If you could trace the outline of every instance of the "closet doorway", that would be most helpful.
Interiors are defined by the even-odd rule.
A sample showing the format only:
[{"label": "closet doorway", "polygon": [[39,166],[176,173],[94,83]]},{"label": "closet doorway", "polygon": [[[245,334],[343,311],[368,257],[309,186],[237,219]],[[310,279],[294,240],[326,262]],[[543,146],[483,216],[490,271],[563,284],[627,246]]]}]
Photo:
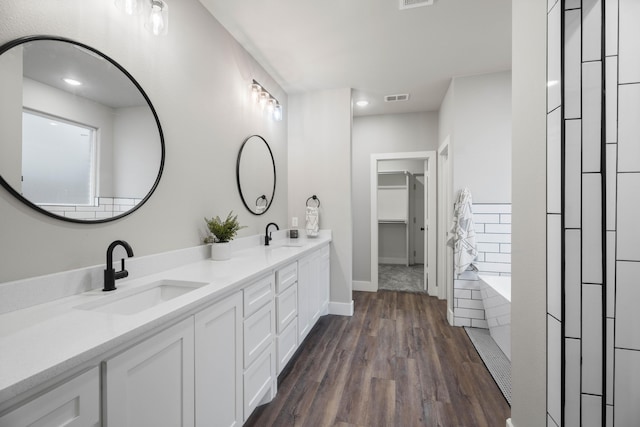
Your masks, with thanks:
[{"label": "closet doorway", "polygon": [[419,152],[391,153],[372,154],[370,167],[371,197],[371,278],[372,289],[379,290],[379,274],[393,274],[395,266],[405,266],[404,272],[411,276],[422,274],[422,290],[431,295],[438,295],[436,273],[436,151],[423,151]]}]

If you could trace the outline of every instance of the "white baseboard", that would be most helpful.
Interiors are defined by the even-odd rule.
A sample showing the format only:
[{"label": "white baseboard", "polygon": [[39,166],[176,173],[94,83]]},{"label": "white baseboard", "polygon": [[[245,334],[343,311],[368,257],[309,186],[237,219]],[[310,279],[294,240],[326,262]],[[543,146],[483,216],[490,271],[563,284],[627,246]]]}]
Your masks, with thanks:
[{"label": "white baseboard", "polygon": [[353,299],[350,303],[346,303],[332,302],[329,303],[329,314],[345,316],[353,316],[354,308],[354,304]]},{"label": "white baseboard", "polygon": [[356,280],[352,281],[352,287],[353,291],[378,292],[376,291],[378,291],[377,287],[374,287],[373,283],[370,281],[354,281]]},{"label": "white baseboard", "polygon": [[455,319],[454,312],[450,309],[448,307],[447,312],[447,319],[450,325],[453,326],[455,325]]},{"label": "white baseboard", "polygon": [[508,418],[506,421],[506,427],[515,427],[511,420],[511,418]]},{"label": "white baseboard", "polygon": [[408,263],[407,262],[406,258],[386,257],[379,257],[378,259],[378,263],[381,264],[392,264],[405,265]]}]

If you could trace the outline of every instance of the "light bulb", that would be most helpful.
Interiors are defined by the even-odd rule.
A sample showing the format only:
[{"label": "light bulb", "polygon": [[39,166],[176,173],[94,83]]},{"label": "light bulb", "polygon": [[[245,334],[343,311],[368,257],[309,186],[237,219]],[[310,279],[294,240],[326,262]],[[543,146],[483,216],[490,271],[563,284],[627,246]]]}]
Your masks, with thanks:
[{"label": "light bulb", "polygon": [[160,0],[151,0],[151,8],[147,25],[148,27],[154,35],[163,35],[167,33],[168,21],[168,6],[164,1]]},{"label": "light bulb", "polygon": [[272,98],[268,100],[267,106],[267,110],[269,114],[273,114],[273,113],[275,109],[276,103],[275,99]]},{"label": "light bulb", "polygon": [[259,84],[255,83],[253,83],[251,87],[251,93],[252,99],[254,102],[258,102],[259,101],[260,93],[262,90],[261,86]]},{"label": "light bulb", "polygon": [[270,96],[267,92],[263,91],[260,94],[259,98],[259,102],[262,107],[264,108],[267,104],[268,100],[269,100]]},{"label": "light bulb", "polygon": [[276,121],[281,121],[283,117],[282,114],[282,107],[280,104],[276,104],[273,111],[273,119]]}]

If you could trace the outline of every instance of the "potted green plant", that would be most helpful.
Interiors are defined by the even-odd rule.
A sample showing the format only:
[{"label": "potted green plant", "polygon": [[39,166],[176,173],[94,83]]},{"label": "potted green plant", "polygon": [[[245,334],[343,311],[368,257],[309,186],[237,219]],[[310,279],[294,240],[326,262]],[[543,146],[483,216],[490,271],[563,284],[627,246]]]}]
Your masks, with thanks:
[{"label": "potted green plant", "polygon": [[204,243],[212,243],[212,247],[211,258],[215,260],[229,260],[231,252],[229,242],[234,239],[238,231],[246,226],[240,226],[236,215],[234,215],[232,210],[228,215],[224,221],[218,215],[210,219],[204,218],[208,229],[207,237],[204,239]]}]

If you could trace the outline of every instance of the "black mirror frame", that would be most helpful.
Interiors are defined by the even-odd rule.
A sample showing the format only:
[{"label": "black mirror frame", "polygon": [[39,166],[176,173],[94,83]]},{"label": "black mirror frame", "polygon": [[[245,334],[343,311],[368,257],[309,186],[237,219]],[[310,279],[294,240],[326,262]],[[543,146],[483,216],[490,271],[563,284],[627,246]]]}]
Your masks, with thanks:
[{"label": "black mirror frame", "polygon": [[4,179],[0,172],[0,183],[6,190],[23,203],[33,209],[50,217],[60,220],[68,222],[84,224],[99,224],[114,221],[126,217],[137,210],[149,199],[156,189],[163,173],[165,158],[165,147],[163,131],[156,111],[146,93],[130,73],[114,60],[103,53],[92,47],[68,38],[56,36],[42,35],[28,36],[13,40],[0,46],[0,55],[14,47],[28,42],[41,40],[52,41],[57,41],[74,44],[83,48],[105,59],[125,75],[133,83],[145,100],[152,113],[158,129],[160,139],[161,151],[161,156],[158,174],[153,185],[144,198],[136,205],[129,210],[119,215],[113,217],[93,220],[87,220],[77,219],[60,216],[41,208],[21,195]]},{"label": "black mirror frame", "polygon": [[[257,135],[251,135],[244,140],[241,146],[237,157],[236,170],[236,181],[240,197],[246,209],[252,214],[257,216],[262,215],[268,211],[273,201],[275,195],[277,176],[274,156],[270,146],[266,140],[262,136],[255,134]],[[265,143],[270,155],[273,168],[273,174],[274,178],[273,189],[266,208],[260,213],[253,211],[249,206],[242,191],[240,180],[240,163],[243,150],[248,141],[253,137],[260,138]],[[262,195],[258,200],[263,197]]]}]

